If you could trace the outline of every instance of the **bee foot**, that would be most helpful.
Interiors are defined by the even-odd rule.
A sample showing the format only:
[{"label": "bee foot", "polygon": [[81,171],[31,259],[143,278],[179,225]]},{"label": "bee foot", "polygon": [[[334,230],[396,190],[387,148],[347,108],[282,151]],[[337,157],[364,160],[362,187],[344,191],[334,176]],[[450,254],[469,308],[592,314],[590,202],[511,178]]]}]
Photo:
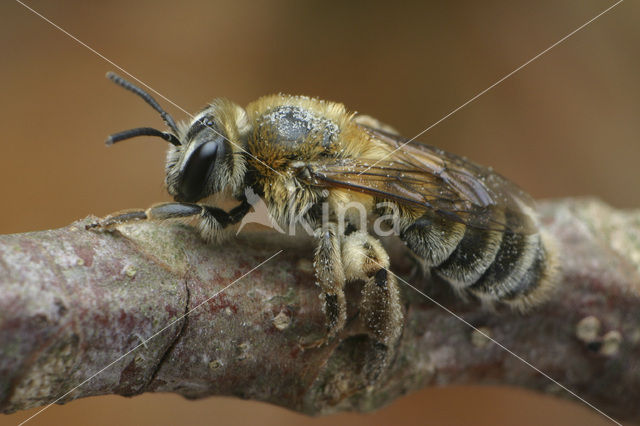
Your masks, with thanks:
[{"label": "bee foot", "polygon": [[86,225],[85,226],[85,230],[95,230],[95,228],[99,228],[100,227],[100,223],[98,222],[93,222]]},{"label": "bee foot", "polygon": [[98,221],[94,221],[86,225],[85,226],[85,230],[93,231],[94,232],[98,232],[103,231],[107,229],[103,224],[103,221],[99,220]]}]

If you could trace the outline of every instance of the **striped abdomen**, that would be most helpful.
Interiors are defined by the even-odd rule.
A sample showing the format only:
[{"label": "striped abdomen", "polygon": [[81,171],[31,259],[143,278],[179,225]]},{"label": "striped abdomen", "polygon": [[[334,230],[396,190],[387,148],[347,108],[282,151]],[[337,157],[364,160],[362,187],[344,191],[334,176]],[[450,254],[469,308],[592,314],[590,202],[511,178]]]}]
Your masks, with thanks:
[{"label": "striped abdomen", "polygon": [[432,213],[427,213],[401,231],[401,237],[413,252],[423,259],[429,267],[453,286],[458,291],[472,293],[484,302],[501,301],[523,311],[544,299],[553,282],[556,266],[550,240],[542,233],[525,234],[515,233],[508,230],[503,231],[487,230],[469,226],[448,220]]}]

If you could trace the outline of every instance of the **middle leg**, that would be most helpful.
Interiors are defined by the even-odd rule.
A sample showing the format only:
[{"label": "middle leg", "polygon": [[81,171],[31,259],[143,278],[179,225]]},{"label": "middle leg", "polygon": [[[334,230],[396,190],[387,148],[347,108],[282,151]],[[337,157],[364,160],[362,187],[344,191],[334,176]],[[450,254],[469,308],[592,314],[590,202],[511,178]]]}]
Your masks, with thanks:
[{"label": "middle leg", "polygon": [[347,306],[344,292],[345,278],[342,262],[342,254],[340,237],[337,224],[329,223],[314,232],[317,239],[317,246],[314,257],[314,266],[317,284],[322,290],[321,296],[323,309],[326,319],[327,331],[324,337],[306,346],[315,347],[322,345],[337,335],[345,327],[347,315]]}]

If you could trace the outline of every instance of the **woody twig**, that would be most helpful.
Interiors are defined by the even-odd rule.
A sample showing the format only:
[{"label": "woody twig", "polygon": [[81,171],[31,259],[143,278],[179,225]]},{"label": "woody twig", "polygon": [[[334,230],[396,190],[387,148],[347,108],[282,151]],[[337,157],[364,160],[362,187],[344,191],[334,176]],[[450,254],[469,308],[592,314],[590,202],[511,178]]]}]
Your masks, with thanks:
[{"label": "woody twig", "polygon": [[[358,333],[358,283],[349,286],[349,324],[342,335],[324,347],[303,350],[300,342],[323,335],[324,323],[310,261],[312,244],[303,238],[286,238],[271,232],[242,233],[240,237],[220,246],[206,244],[188,226],[145,223],[123,226],[115,232],[91,232],[84,229],[89,219],[58,230],[0,236],[0,405],[4,413],[101,394],[133,395],[145,392],[175,392],[193,399],[213,395],[231,395],[273,403],[312,415],[347,410],[373,410],[410,391],[428,386],[459,384],[497,384],[518,386],[581,401],[473,329],[407,286],[403,288],[407,311],[405,330],[392,368],[372,389],[358,390],[366,338]],[[519,356],[616,420],[640,419],[640,223],[640,212],[616,211],[597,201],[570,199],[544,203],[540,208],[543,224],[559,240],[563,278],[551,301],[526,316],[506,311],[487,312],[474,300],[464,302],[452,296],[444,283],[409,274],[412,266],[403,250],[391,248],[393,271]],[[280,254],[243,277],[248,272],[281,249]]]}]

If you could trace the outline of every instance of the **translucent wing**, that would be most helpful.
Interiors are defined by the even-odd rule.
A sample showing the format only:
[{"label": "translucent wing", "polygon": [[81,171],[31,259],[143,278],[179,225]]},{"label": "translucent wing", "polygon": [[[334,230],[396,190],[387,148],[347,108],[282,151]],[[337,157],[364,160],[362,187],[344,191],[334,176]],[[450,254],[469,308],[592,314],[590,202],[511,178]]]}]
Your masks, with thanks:
[{"label": "translucent wing", "polygon": [[312,179],[317,183],[369,194],[381,200],[388,200],[432,211],[451,220],[476,228],[501,231],[507,230],[523,234],[537,233],[537,226],[531,197],[514,184],[488,168],[482,167],[455,155],[430,146],[411,142],[403,146],[408,140],[397,135],[367,126],[361,125],[373,137],[373,143],[377,143],[389,152],[389,156],[378,162],[370,160],[347,159],[325,164],[318,164],[311,168]]}]

